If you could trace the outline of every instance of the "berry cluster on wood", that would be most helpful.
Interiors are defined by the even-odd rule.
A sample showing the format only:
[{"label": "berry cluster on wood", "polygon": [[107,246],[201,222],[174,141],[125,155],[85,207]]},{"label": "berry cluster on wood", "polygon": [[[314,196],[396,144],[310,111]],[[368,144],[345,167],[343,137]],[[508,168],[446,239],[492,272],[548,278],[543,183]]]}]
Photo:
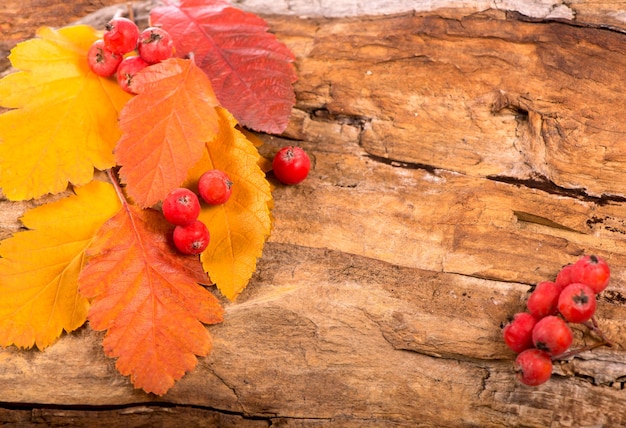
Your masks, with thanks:
[{"label": "berry cluster on wood", "polygon": [[103,38],[98,40],[93,44],[88,52],[88,63],[92,71],[102,77],[110,77],[117,73],[117,80],[121,88],[130,93],[136,93],[133,89],[133,77],[141,70],[149,65],[157,63],[172,57],[174,53],[174,43],[168,32],[158,27],[150,27],[140,32],[138,26],[131,20],[121,17],[116,17],[109,21],[105,28]]},{"label": "berry cluster on wood", "polygon": [[[180,187],[171,191],[163,201],[161,206],[164,217],[170,224],[174,225],[173,240],[174,245],[182,254],[200,254],[207,248],[210,238],[210,233],[207,227],[198,219],[201,209],[200,198],[190,189]],[[308,175],[311,164],[309,156],[301,147],[288,146],[280,149],[274,157],[272,164],[274,174],[281,183],[288,185],[294,185],[303,181]],[[225,172],[214,168],[203,173],[198,182],[198,193],[201,199],[208,205],[220,205],[225,203],[231,198],[233,183]]]},{"label": "berry cluster on wood", "polygon": [[[608,285],[610,277],[610,269],[606,261],[595,255],[582,256],[576,263],[562,267],[554,281],[547,281],[537,284],[527,301],[527,312],[521,312],[514,315],[512,320],[503,329],[504,341],[509,348],[518,354],[515,363],[518,380],[527,385],[535,386],[547,382],[552,373],[553,361],[568,358],[581,352],[601,346],[614,346],[600,329],[594,317],[596,306],[596,295],[604,290]],[[600,337],[601,342],[580,349],[570,350],[574,336],[568,323],[581,323]]]},{"label": "berry cluster on wood", "polygon": [[[182,254],[201,254],[207,247],[210,240],[210,233],[205,224],[198,219],[201,209],[200,201],[197,195],[189,189],[181,187],[173,190],[164,198],[162,205],[162,211],[165,218],[169,223],[175,226],[173,233],[173,244]],[[209,205],[218,205],[226,203],[229,199],[232,192],[232,182],[225,172],[218,170],[209,170],[202,175],[198,183],[200,197]]]}]

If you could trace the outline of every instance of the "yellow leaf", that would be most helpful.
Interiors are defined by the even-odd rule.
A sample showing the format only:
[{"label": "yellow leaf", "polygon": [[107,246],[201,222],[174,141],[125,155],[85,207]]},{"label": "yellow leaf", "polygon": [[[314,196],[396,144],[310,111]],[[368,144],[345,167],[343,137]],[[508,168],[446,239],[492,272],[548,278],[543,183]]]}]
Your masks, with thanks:
[{"label": "yellow leaf", "polygon": [[100,170],[110,168],[115,164],[113,149],[120,135],[117,123],[118,113],[131,96],[120,89],[115,80],[97,76],[89,69],[86,57],[89,48],[99,35],[93,28],[81,25],[54,30],[47,27],[39,29],[37,38],[18,44],[9,57],[14,67],[23,71],[11,74],[0,80],[0,105],[12,109],[0,115],[0,187],[10,200],[24,200],[65,190],[68,182],[82,186],[92,180],[94,167]]},{"label": "yellow leaf", "polygon": [[107,183],[95,181],[75,189],[75,195],[32,209],[21,218],[22,222],[29,230],[19,232],[0,243],[0,346],[14,345],[26,348],[36,345],[40,350],[54,342],[64,330],[68,332],[75,330],[85,322],[89,302],[78,294],[78,275],[84,264],[85,251],[101,225],[118,211],[121,205],[112,186]]},{"label": "yellow leaf", "polygon": [[200,256],[204,268],[223,295],[233,301],[247,285],[250,278],[256,269],[256,261],[261,255],[263,246],[270,232],[271,226],[270,206],[272,199],[270,186],[259,166],[260,155],[254,145],[236,128],[236,121],[226,109],[216,108],[220,118],[220,132],[215,140],[207,144],[207,151],[204,157],[190,172],[190,178],[186,185],[191,186],[195,185],[202,173],[210,169],[219,169],[227,173],[233,183],[231,198],[224,204],[216,206],[204,206],[199,217],[208,227],[211,235],[209,246]]},{"label": "yellow leaf", "polygon": [[[264,143],[256,134],[248,130],[242,128],[240,130],[249,141],[257,148],[261,147]],[[259,166],[263,172],[267,173],[272,170],[273,166],[272,165],[272,160],[264,157],[260,155],[259,162]]]}]

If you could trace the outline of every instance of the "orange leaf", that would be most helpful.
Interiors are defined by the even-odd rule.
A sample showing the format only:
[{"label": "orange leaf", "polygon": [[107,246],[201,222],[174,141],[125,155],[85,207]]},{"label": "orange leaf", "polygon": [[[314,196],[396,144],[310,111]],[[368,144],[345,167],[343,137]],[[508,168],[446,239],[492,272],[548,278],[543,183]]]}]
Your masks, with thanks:
[{"label": "orange leaf", "polygon": [[147,68],[135,76],[135,86],[139,94],[130,101],[122,111],[119,124],[123,134],[116,147],[115,152],[117,163],[121,165],[120,174],[122,181],[126,183],[128,195],[139,205],[144,207],[150,206],[163,199],[169,191],[180,185],[187,176],[187,172],[202,156],[205,142],[213,139],[219,131],[217,115],[214,108],[218,103],[208,78],[191,60],[171,59]]},{"label": "orange leaf", "polygon": [[93,301],[87,317],[94,330],[108,330],[103,344],[106,355],[117,359],[116,366],[122,375],[130,375],[133,384],[147,392],[162,395],[198,363],[195,355],[206,356],[212,348],[211,337],[202,323],[212,324],[223,321],[223,309],[214,295],[198,284],[207,280],[196,257],[181,257],[172,250],[167,238],[172,229],[157,211],[145,210],[126,204],[118,214],[102,226],[87,252],[90,258],[79,279],[79,292]]}]

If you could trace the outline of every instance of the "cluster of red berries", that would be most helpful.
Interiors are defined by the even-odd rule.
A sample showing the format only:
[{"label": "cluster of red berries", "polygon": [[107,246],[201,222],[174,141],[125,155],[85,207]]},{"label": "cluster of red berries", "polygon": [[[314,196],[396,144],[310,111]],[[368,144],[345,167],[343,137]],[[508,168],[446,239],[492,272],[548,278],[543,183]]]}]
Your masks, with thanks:
[{"label": "cluster of red berries", "polygon": [[[173,190],[165,197],[162,203],[162,211],[165,218],[169,223],[175,226],[173,233],[173,244],[182,254],[200,254],[207,248],[210,238],[210,232],[204,223],[198,219],[201,208],[199,196],[189,189],[181,187]],[[300,183],[306,178],[310,169],[310,159],[302,148],[293,146],[282,147],[275,156],[273,162],[274,175],[283,183],[291,185]],[[210,205],[220,205],[226,203],[231,197],[233,183],[225,172],[217,169],[213,169],[205,172],[198,181],[198,193],[203,201]]]},{"label": "cluster of red berries", "polygon": [[610,269],[606,261],[596,255],[585,255],[573,264],[567,265],[561,269],[554,281],[547,281],[537,284],[527,301],[527,312],[516,313],[511,322],[504,327],[503,334],[506,345],[518,354],[515,364],[519,381],[527,385],[535,386],[546,382],[551,377],[554,360],[566,358],[593,347],[589,347],[568,352],[573,340],[573,333],[568,323],[581,323],[599,335],[604,341],[594,347],[612,344],[599,329],[596,321],[593,316],[596,308],[596,295],[605,289],[609,283]]},{"label": "cluster of red berries", "polygon": [[[199,198],[194,192],[186,188],[181,187],[173,190],[164,198],[162,205],[162,211],[165,218],[168,222],[175,226],[173,233],[173,244],[182,254],[199,254],[207,248],[210,238],[209,230],[203,222],[198,219],[201,207]],[[200,177],[198,184],[198,192],[201,198],[209,205],[218,205],[226,203],[230,198],[232,191],[232,182],[226,173],[220,170],[214,169],[206,172]]]},{"label": "cluster of red berries", "polygon": [[135,74],[149,65],[157,63],[172,57],[174,53],[174,46],[172,38],[168,32],[158,27],[150,27],[140,32],[138,26],[131,20],[121,17],[117,17],[110,20],[106,26],[103,38],[98,40],[91,46],[87,56],[89,66],[93,72],[102,77],[110,77],[117,73],[117,80],[121,88],[130,93],[134,93],[132,81]]}]

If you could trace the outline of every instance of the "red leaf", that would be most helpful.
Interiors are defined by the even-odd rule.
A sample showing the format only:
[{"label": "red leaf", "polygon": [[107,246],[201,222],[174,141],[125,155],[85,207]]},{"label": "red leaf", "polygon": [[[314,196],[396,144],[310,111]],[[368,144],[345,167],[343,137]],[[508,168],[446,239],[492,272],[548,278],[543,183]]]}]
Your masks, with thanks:
[{"label": "red leaf", "polygon": [[285,130],[295,99],[292,83],[297,79],[292,64],[294,57],[291,51],[267,31],[269,27],[265,21],[256,15],[231,7],[224,0],[181,0],[179,5],[171,4],[153,9],[150,16],[152,24],[161,26],[173,36],[178,56],[184,57],[193,54],[196,62],[209,77],[221,105],[233,114],[239,123],[254,130],[278,134]]},{"label": "red leaf", "polygon": [[205,142],[213,140],[219,131],[218,118],[214,108],[218,103],[208,78],[192,61],[179,59],[171,59],[144,69],[133,78],[139,94],[129,101],[120,114],[119,125],[123,133],[115,149],[116,162],[121,166],[120,175],[127,187],[128,195],[139,205],[144,207],[150,206],[161,200],[174,188],[180,185],[187,176],[188,171],[203,155]]},{"label": "red leaf", "polygon": [[122,375],[130,375],[134,386],[147,392],[162,395],[187,372],[193,369],[197,362],[196,355],[203,356],[208,354],[212,347],[211,337],[202,323],[212,324],[222,322],[223,310],[216,297],[197,283],[207,281],[197,257],[190,258],[177,255],[166,240],[170,227],[158,211],[141,209],[127,204],[116,215],[102,226],[87,251],[89,259],[79,278],[79,291],[83,296],[92,300],[88,315],[93,330],[107,330],[103,345],[106,354],[117,359],[116,366]]}]

